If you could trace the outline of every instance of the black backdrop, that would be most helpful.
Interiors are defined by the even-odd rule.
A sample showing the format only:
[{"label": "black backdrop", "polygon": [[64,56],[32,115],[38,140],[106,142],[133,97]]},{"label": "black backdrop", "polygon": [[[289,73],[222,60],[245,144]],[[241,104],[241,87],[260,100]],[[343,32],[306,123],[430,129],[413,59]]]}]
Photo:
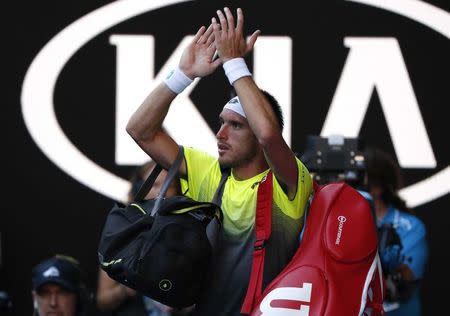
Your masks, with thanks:
[{"label": "black backdrop", "polygon": [[[405,169],[406,184],[413,184],[447,167],[449,156],[445,109],[449,103],[448,84],[450,40],[427,27],[400,15],[349,1],[331,1],[297,2],[294,10],[292,1],[277,1],[264,3],[253,1],[195,1],[166,7],[140,15],[100,33],[79,50],[66,64],[57,81],[54,95],[55,111],[59,122],[68,138],[87,157],[110,172],[125,178],[133,167],[116,165],[114,157],[115,50],[108,42],[110,34],[148,34],[150,29],[157,42],[155,60],[156,70],[162,65],[167,57],[185,35],[195,33],[198,25],[207,23],[216,10],[226,4],[232,8],[239,6],[244,9],[248,32],[260,27],[265,35],[287,35],[293,39],[292,148],[297,152],[303,152],[306,134],[319,134],[348,53],[342,39],[347,36],[368,36],[395,37],[401,44],[402,51],[437,162],[436,169]],[[2,120],[3,200],[0,216],[1,250],[0,290],[6,290],[13,299],[15,315],[31,315],[31,267],[39,261],[55,253],[66,253],[79,258],[86,271],[89,288],[95,289],[97,278],[97,243],[105,217],[111,205],[112,200],[83,185],[54,165],[43,153],[28,133],[22,116],[20,96],[24,77],[32,61],[45,44],[69,24],[111,1],[45,1],[34,2],[16,1],[9,4],[4,12],[3,36],[7,36],[2,47],[3,94],[6,98],[2,105]],[[446,291],[449,281],[445,251],[449,238],[445,228],[450,220],[448,194],[414,208],[418,215],[426,224],[430,246],[430,257],[423,288],[424,315],[435,315],[446,309]],[[227,84],[223,72],[219,71],[200,83],[190,95],[213,130],[217,128],[215,104],[223,105],[227,98]],[[393,146],[378,96],[374,92],[360,134],[367,142],[394,152]],[[426,1],[450,14],[450,2],[443,0]]]}]

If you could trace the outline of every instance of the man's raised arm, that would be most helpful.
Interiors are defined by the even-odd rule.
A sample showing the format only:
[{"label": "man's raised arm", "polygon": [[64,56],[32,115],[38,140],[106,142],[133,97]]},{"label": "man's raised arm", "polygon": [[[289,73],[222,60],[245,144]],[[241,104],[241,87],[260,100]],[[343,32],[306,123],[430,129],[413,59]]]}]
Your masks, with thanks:
[{"label": "man's raised arm", "polygon": [[223,63],[225,72],[231,84],[233,85],[241,103],[250,126],[262,147],[267,161],[271,169],[280,183],[284,186],[289,197],[293,197],[297,189],[298,169],[294,154],[285,141],[282,136],[282,132],[275,114],[268,100],[254,81],[244,61],[243,56],[249,52],[253,47],[256,40],[260,33],[259,31],[254,32],[246,43],[243,34],[244,17],[241,9],[237,8],[237,22],[235,27],[234,17],[229,9],[225,8],[223,14],[220,10],[216,11],[219,19],[218,23],[214,17],[212,21],[214,32],[216,48]]},{"label": "man's raised arm", "polygon": [[[215,52],[214,36],[211,24],[207,30],[203,25],[198,31],[191,42],[184,50],[178,66],[172,73],[149,94],[141,105],[133,114],[129,120],[126,129],[129,134],[136,142],[150,157],[164,168],[168,169],[175,159],[178,152],[178,145],[162,128],[163,122],[168,112],[170,105],[177,95],[183,91],[196,77],[203,77],[213,72],[221,63],[220,59],[213,61],[213,56]],[[178,173],[182,176],[186,175],[185,165],[182,164]]]}]

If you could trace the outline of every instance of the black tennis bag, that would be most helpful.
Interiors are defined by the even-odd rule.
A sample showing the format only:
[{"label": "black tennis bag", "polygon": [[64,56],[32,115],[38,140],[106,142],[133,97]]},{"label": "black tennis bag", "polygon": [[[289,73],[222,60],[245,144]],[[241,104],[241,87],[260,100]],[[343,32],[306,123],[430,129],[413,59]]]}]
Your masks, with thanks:
[{"label": "black tennis bag", "polygon": [[[206,271],[211,262],[212,246],[207,234],[207,225],[214,219],[214,223],[220,223],[221,209],[217,204],[195,201],[185,196],[165,197],[166,191],[174,178],[184,157],[181,145],[179,154],[170,169],[159,193],[155,199],[143,200],[161,171],[161,167],[157,165],[140,189],[133,202],[127,205],[116,203],[108,215],[100,239],[98,250],[98,255],[101,268],[113,279],[145,295],[166,305],[174,307],[186,307],[195,304],[200,294],[205,279]],[[220,201],[226,177],[223,175],[213,201]]]}]

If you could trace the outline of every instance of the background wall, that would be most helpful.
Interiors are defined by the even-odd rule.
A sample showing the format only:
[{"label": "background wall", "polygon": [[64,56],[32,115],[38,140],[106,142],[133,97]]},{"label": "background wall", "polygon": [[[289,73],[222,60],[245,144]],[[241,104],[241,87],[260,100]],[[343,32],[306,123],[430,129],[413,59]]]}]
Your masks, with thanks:
[{"label": "background wall", "polygon": [[[57,121],[65,135],[81,154],[113,175],[126,179],[134,165],[117,164],[115,156],[116,137],[117,47],[110,43],[110,36],[120,34],[153,35],[155,40],[155,72],[160,69],[184,36],[194,34],[200,24],[208,24],[215,11],[226,4],[232,8],[242,7],[246,16],[247,33],[260,28],[264,36],[285,36],[292,39],[292,149],[300,154],[304,149],[307,134],[320,134],[349,53],[344,41],[345,37],[395,38],[399,44],[437,165],[431,168],[403,168],[407,185],[412,185],[448,168],[449,154],[447,117],[444,113],[450,101],[448,78],[450,71],[450,38],[410,18],[372,6],[344,0],[298,2],[293,9],[292,1],[261,2],[251,1],[190,1],[145,12],[98,32],[71,56],[58,75],[52,98]],[[31,269],[34,264],[55,253],[69,254],[78,258],[86,270],[88,285],[95,290],[97,278],[97,246],[103,223],[112,203],[112,198],[102,194],[88,184],[83,184],[54,163],[35,140],[50,136],[38,133],[32,138],[24,120],[21,97],[24,80],[31,63],[46,44],[67,26],[111,1],[45,1],[36,2],[14,1],[3,11],[9,22],[4,26],[2,52],[3,96],[1,133],[2,137],[3,189],[0,217],[1,249],[0,274],[0,289],[8,292],[12,298],[16,315],[31,315]],[[446,270],[445,250],[450,241],[447,229],[450,218],[448,193],[413,208],[427,226],[430,246],[430,258],[423,289],[424,315],[435,315],[446,307],[446,291],[449,279]],[[228,98],[229,86],[221,69],[200,82],[189,96],[213,131],[218,130],[217,114]],[[374,90],[359,135],[368,143],[395,152],[379,93]],[[442,0],[410,2],[427,3],[441,10],[441,25],[450,33],[450,2]],[[38,95],[33,118],[42,125],[46,120],[44,107]],[[401,130],[412,124],[407,113],[403,113],[404,119],[390,128]],[[57,148],[63,141],[55,134],[53,148]],[[195,124],[187,119],[182,129],[192,128]],[[67,156],[66,166],[78,162]],[[47,77],[46,68],[42,68],[43,78]],[[274,55],[272,63],[279,62]],[[249,66],[253,59],[248,56]]]}]

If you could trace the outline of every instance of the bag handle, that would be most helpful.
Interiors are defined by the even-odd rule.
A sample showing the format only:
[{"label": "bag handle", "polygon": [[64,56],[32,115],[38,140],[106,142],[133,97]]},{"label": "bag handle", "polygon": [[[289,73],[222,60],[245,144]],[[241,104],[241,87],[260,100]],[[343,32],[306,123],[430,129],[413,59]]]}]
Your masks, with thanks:
[{"label": "bag handle", "polygon": [[175,160],[169,169],[166,177],[161,187],[160,191],[155,199],[155,203],[151,212],[152,217],[157,211],[158,211],[159,207],[167,192],[172,182],[177,174],[182,161],[184,158],[184,150],[183,146],[179,145],[179,150],[177,156]]},{"label": "bag handle", "polygon": [[[172,164],[169,169],[166,177],[161,187],[160,191],[155,199],[155,203],[152,209],[151,213],[152,217],[158,210],[162,201],[164,198],[169,188],[171,183],[174,179],[178,172],[180,165],[184,158],[184,146],[178,145],[179,150],[177,156],[175,160]],[[148,193],[156,180],[159,174],[162,170],[162,167],[158,163],[152,171],[148,177],[140,188],[133,201],[139,201],[145,198]],[[222,176],[212,202],[220,207],[225,183],[231,170],[225,168],[222,172]]]},{"label": "bag handle", "polygon": [[[154,215],[161,202],[177,173],[184,157],[184,150],[183,146],[178,145],[179,149],[177,156],[175,160],[169,169],[166,177],[156,198],[156,202],[152,210],[151,214]],[[148,193],[162,170],[162,168],[158,163],[156,165],[150,174],[140,188],[134,198],[134,201],[139,201],[143,200]]]},{"label": "bag handle", "polygon": [[156,164],[154,168],[143,184],[141,186],[136,194],[133,199],[134,202],[137,202],[143,200],[152,187],[158,176],[162,170],[162,168],[160,165]]}]

